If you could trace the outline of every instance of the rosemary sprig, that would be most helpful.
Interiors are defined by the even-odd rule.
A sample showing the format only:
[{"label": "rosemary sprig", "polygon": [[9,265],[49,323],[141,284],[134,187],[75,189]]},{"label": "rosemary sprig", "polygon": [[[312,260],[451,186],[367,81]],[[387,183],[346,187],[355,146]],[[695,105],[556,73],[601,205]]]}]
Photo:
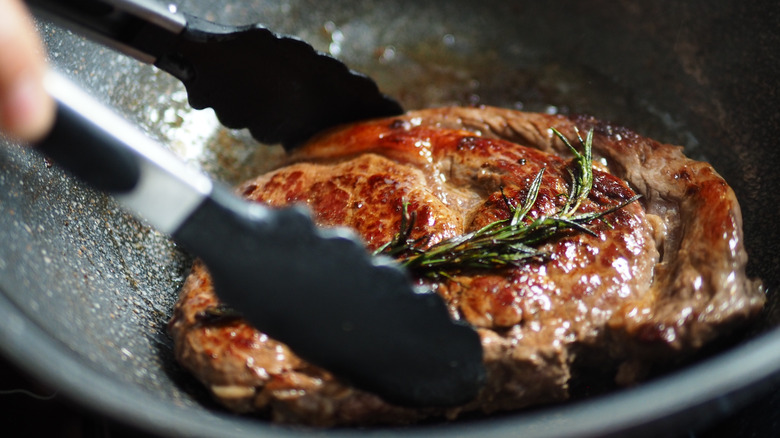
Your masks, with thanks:
[{"label": "rosemary sprig", "polygon": [[476,231],[441,241],[427,248],[428,238],[411,239],[411,235],[416,219],[416,213],[408,213],[408,203],[404,202],[400,227],[399,231],[391,241],[376,250],[374,254],[383,254],[393,257],[415,274],[434,278],[449,277],[462,271],[490,269],[520,266],[531,260],[543,260],[547,255],[537,247],[564,232],[575,231],[595,235],[586,225],[624,207],[642,196],[637,195],[619,204],[600,211],[585,213],[576,213],[587,198],[593,185],[592,160],[592,149],[593,131],[589,131],[584,139],[576,132],[583,151],[578,151],[557,129],[551,129],[572,152],[574,157],[568,169],[571,183],[565,205],[553,216],[543,216],[529,221],[525,220],[535,203],[540,189],[545,169],[541,169],[532,182],[525,200],[517,207],[502,193],[503,199],[511,214],[509,218],[495,221]]}]

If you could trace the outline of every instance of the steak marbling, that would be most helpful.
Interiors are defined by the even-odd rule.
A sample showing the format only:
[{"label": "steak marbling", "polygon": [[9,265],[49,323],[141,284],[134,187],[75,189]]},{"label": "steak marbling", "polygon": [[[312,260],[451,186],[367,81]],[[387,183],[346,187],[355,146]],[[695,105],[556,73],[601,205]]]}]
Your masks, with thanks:
[{"label": "steak marbling", "polygon": [[746,255],[742,242],[740,209],[733,192],[709,164],[688,160],[678,147],[665,145],[592,118],[553,116],[486,107],[431,109],[347,126],[323,133],[293,155],[288,165],[240,185],[239,192],[248,198],[277,207],[298,203],[308,204],[319,225],[353,227],[372,250],[391,240],[399,229],[403,202],[417,215],[411,237],[428,237],[427,245],[467,232],[509,215],[506,199],[521,204],[536,173],[545,168],[540,192],[529,217],[553,214],[564,204],[569,182],[567,170],[569,150],[551,131],[555,128],[570,139],[593,128],[594,182],[588,200],[579,209],[584,212],[612,207],[640,192],[643,198],[590,225],[595,234],[569,233],[544,245],[548,259],[494,272],[462,272],[449,279],[419,279],[446,299],[453,317],[464,319],[476,327],[482,340],[489,381],[476,400],[461,407],[414,409],[391,405],[375,395],[347,386],[324,370],[300,360],[289,349],[237,319],[215,322],[202,316],[218,304],[205,267],[196,263],[184,286],[170,326],[178,360],[198,377],[225,406],[240,412],[264,411],[277,421],[322,425],[414,422],[429,417],[454,418],[464,411],[494,412],[567,399],[575,364],[599,360],[624,385],[640,379],[647,367],[681,358],[757,313],[765,301],[760,285],[745,276]]}]

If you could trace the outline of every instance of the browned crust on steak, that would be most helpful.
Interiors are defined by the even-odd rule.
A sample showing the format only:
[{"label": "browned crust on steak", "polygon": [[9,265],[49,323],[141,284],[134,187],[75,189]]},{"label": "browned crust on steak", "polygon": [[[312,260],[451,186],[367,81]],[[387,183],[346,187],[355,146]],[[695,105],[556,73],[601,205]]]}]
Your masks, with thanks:
[{"label": "browned crust on steak", "polygon": [[[430,244],[481,226],[509,214],[500,191],[513,201],[522,203],[532,177],[544,166],[544,182],[531,216],[555,213],[567,188],[567,147],[551,133],[554,127],[573,140],[576,131],[594,130],[593,154],[602,162],[594,171],[594,187],[583,211],[614,205],[638,192],[644,197],[593,226],[596,236],[572,234],[545,245],[551,260],[505,271],[468,273],[446,281],[426,283],[445,298],[454,317],[465,319],[478,328],[483,344],[489,381],[476,401],[454,409],[411,409],[390,405],[374,395],[346,386],[326,371],[298,359],[293,352],[239,320],[205,323],[201,313],[217,304],[205,266],[196,263],[185,284],[170,325],[178,360],[210,388],[214,396],[233,411],[269,413],[275,421],[323,425],[415,422],[432,416],[455,417],[461,412],[506,410],[567,399],[573,356],[590,351],[617,364],[660,361],[684,355],[758,312],[765,300],[759,286],[745,276],[746,255],[742,243],[740,210],[733,192],[709,164],[688,160],[678,147],[661,144],[627,130],[584,117],[569,118],[486,107],[422,110],[393,118],[362,123],[325,132],[293,155],[287,166],[242,184],[238,191],[247,197],[276,207],[301,202],[311,207],[316,221],[323,226],[347,225],[357,230],[371,249],[389,241],[398,229],[404,200],[418,214],[412,236],[430,236]],[[620,378],[628,383],[634,376],[626,365]]]}]

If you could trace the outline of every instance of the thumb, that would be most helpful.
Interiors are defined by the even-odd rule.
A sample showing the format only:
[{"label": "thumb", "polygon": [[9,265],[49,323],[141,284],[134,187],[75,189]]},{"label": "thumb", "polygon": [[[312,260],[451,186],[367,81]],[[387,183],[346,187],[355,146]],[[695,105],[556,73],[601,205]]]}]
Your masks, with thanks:
[{"label": "thumb", "polygon": [[0,131],[13,139],[25,141],[34,141],[43,137],[52,125],[54,117],[54,103],[43,88],[43,79],[46,69],[43,47],[34,27],[32,19],[19,0],[0,0]]}]

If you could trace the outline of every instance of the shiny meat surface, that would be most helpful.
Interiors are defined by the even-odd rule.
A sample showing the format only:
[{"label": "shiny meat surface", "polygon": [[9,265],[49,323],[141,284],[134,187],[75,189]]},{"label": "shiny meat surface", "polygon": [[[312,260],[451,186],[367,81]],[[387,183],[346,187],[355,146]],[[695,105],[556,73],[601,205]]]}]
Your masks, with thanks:
[{"label": "shiny meat surface", "polygon": [[641,193],[643,198],[589,225],[594,234],[571,232],[543,245],[549,257],[517,268],[459,273],[449,279],[418,279],[444,297],[454,318],[464,319],[477,328],[483,341],[489,381],[476,401],[454,409],[412,409],[390,405],[374,395],[350,387],[322,370],[297,358],[293,352],[236,318],[207,317],[218,305],[205,268],[197,262],[185,284],[171,324],[178,360],[210,388],[215,397],[229,408],[241,412],[264,412],[277,421],[323,425],[415,422],[428,417],[454,418],[466,411],[494,412],[567,399],[578,362],[599,361],[623,384],[633,383],[654,363],[667,363],[684,356],[759,311],[764,299],[759,286],[745,278],[739,207],[731,190],[708,164],[687,160],[678,148],[661,144],[589,118],[572,119],[485,107],[433,109],[344,127],[320,135],[291,157],[289,165],[242,184],[237,190],[247,198],[278,207],[300,202],[309,206],[320,226],[352,226],[372,250],[391,240],[400,228],[403,202],[417,215],[411,236],[428,238],[427,245],[477,229],[511,214],[506,202],[521,205],[537,172],[546,169],[538,197],[529,217],[554,214],[564,205],[569,188],[570,153],[549,128],[555,127],[575,143],[576,131],[595,130],[594,154],[599,160],[594,170],[594,186],[580,212],[600,211]]}]

